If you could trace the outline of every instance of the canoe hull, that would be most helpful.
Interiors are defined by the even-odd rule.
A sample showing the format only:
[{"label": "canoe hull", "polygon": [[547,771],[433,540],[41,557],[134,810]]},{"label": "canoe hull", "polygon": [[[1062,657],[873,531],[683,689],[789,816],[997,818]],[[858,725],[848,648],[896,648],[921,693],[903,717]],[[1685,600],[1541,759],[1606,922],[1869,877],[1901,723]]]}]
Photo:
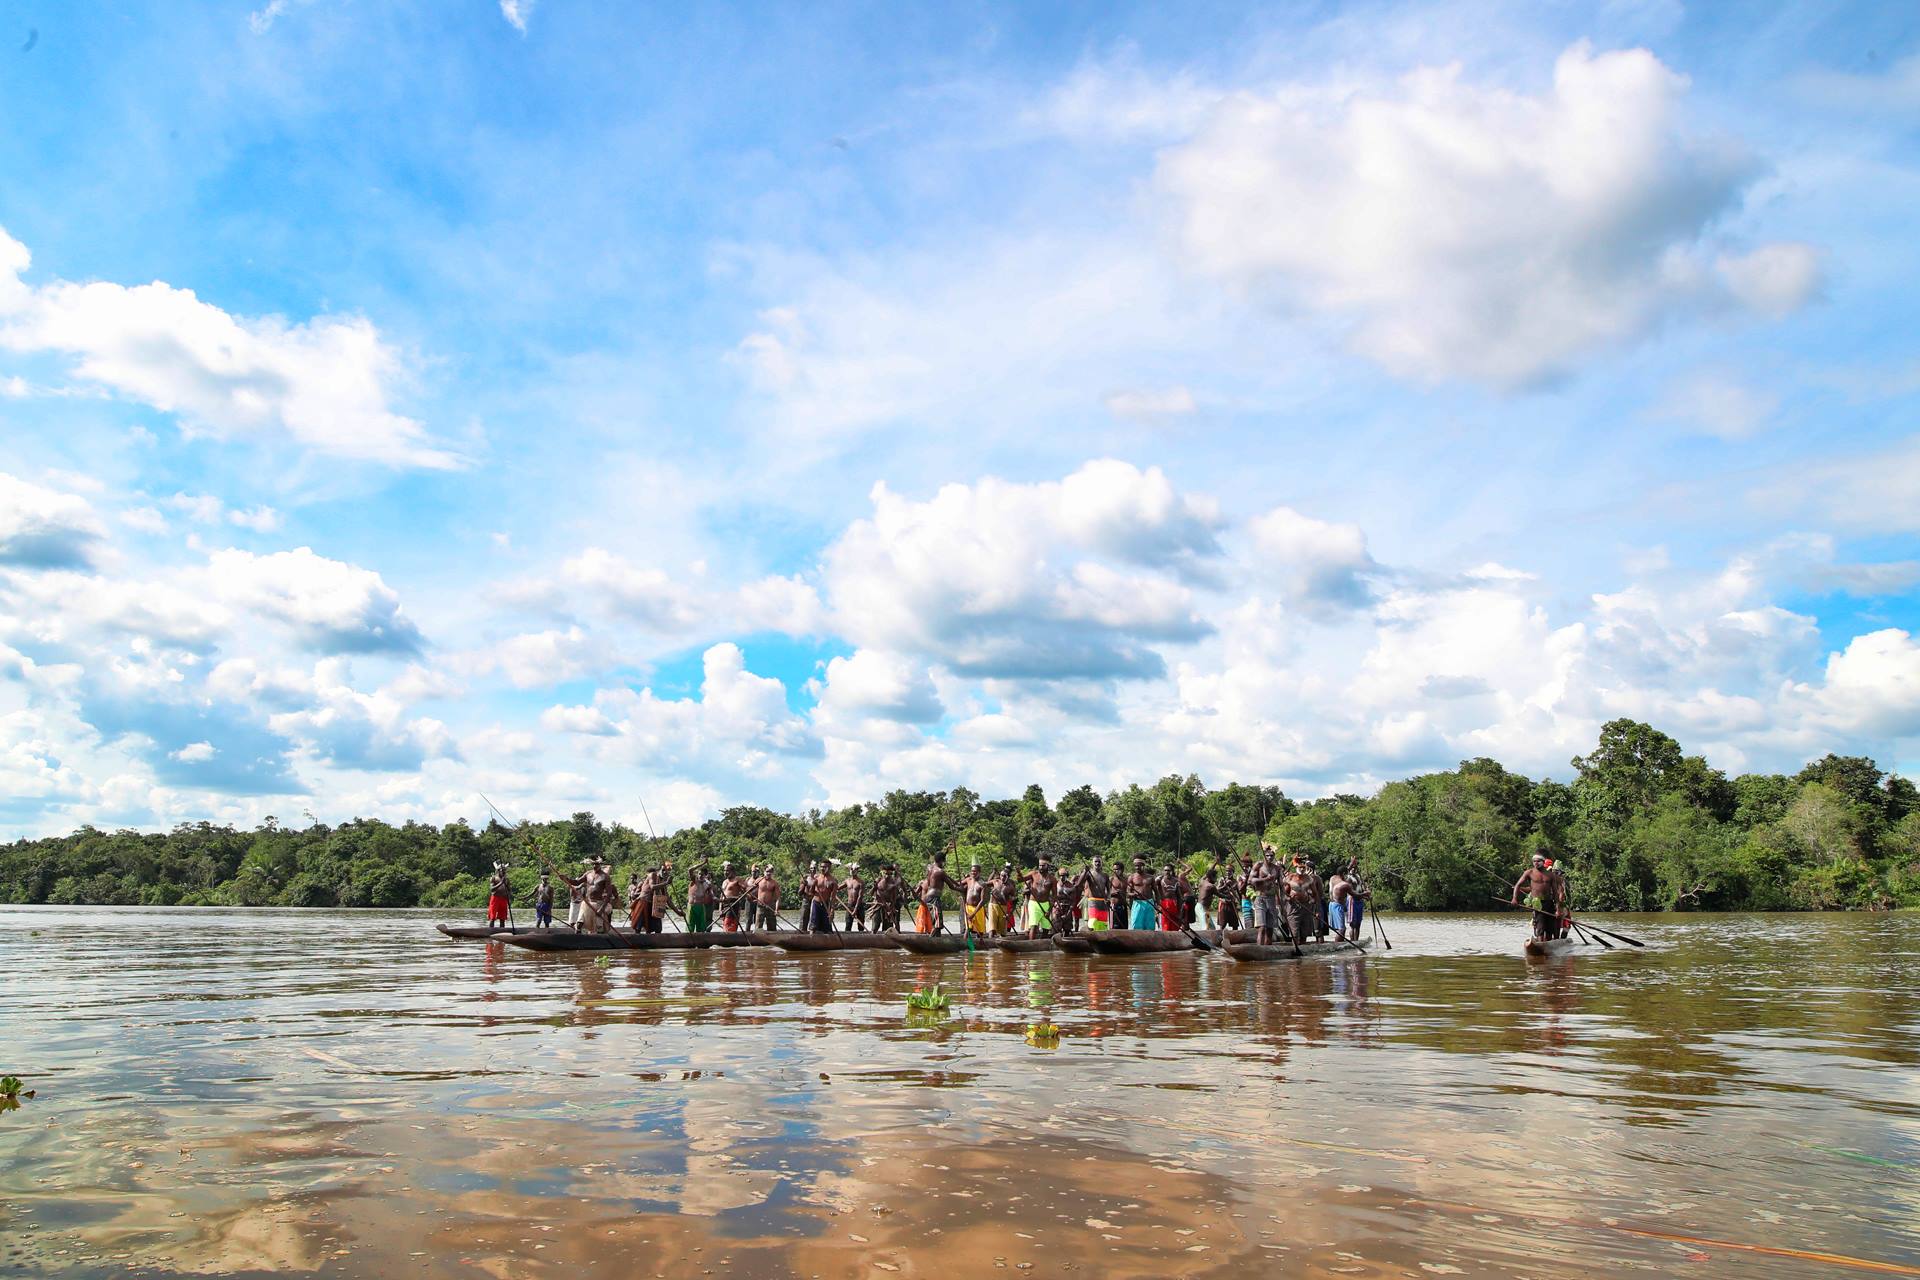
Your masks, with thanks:
[{"label": "canoe hull", "polygon": [[469,926],[438,924],[436,928],[438,932],[450,938],[466,940],[505,938],[533,931],[527,929],[491,928],[484,926]]},{"label": "canoe hull", "polygon": [[1153,930],[1111,930],[1095,932],[1085,935],[1093,951],[1102,955],[1130,955],[1188,951],[1194,949],[1191,940],[1182,932]]},{"label": "canoe hull", "polygon": [[1561,956],[1588,949],[1586,945],[1572,937],[1547,940],[1529,938],[1522,949],[1527,958],[1541,959]]},{"label": "canoe hull", "polygon": [[1052,939],[1054,947],[1059,951],[1072,954],[1092,954],[1093,948],[1085,935],[1058,935]]},{"label": "canoe hull", "polygon": [[[889,932],[883,935],[898,947],[915,954],[926,955],[945,955],[958,953],[966,949],[966,939],[960,935]],[[975,939],[976,949],[983,949],[992,945],[992,939]]]},{"label": "canoe hull", "polygon": [[807,952],[861,950],[897,950],[898,946],[890,934],[856,933],[789,933],[774,935],[773,943],[787,952]]},{"label": "canoe hull", "polygon": [[1229,943],[1222,949],[1230,959],[1243,962],[1284,961],[1365,954],[1367,943],[1305,943],[1300,946],[1297,954],[1292,946],[1285,944],[1262,945],[1255,943]]},{"label": "canoe hull", "polygon": [[639,934],[624,931],[609,933],[583,933],[568,929],[522,931],[512,935],[501,935],[504,940],[526,949],[547,952],[572,951],[681,950],[764,945],[769,937],[764,934],[719,932]]}]

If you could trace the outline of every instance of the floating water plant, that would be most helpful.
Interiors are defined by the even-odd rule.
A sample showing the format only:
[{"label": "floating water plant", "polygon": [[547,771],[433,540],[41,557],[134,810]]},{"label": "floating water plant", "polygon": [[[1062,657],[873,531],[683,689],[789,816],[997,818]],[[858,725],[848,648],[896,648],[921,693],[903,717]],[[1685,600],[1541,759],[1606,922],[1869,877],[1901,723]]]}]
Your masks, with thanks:
[{"label": "floating water plant", "polygon": [[24,1082],[13,1074],[0,1077],[0,1100],[15,1107],[21,1098],[31,1099],[35,1094],[34,1090],[24,1088]]},{"label": "floating water plant", "polygon": [[949,1001],[943,989],[943,984],[935,983],[931,990],[917,989],[906,998],[909,1011],[946,1012],[949,1008]]},{"label": "floating water plant", "polygon": [[1025,1031],[1025,1038],[1031,1044],[1053,1046],[1057,1045],[1060,1033],[1059,1027],[1048,1020],[1028,1025]]}]

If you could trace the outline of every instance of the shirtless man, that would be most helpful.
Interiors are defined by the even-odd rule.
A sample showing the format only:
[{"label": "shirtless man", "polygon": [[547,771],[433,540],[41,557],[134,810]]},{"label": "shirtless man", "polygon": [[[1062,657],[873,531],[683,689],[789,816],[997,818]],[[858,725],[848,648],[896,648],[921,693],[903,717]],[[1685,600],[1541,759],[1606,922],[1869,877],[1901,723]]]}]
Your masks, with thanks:
[{"label": "shirtless man", "polygon": [[1528,870],[1514,883],[1510,900],[1516,905],[1523,904],[1533,909],[1532,936],[1540,940],[1550,940],[1561,936],[1564,903],[1561,897],[1561,882],[1550,868],[1544,854],[1534,853]]},{"label": "shirtless man", "polygon": [[1053,901],[1051,932],[1057,934],[1075,932],[1077,928],[1081,902],[1085,881],[1085,872],[1073,873],[1063,871],[1058,874]]},{"label": "shirtless man", "polygon": [[706,932],[711,930],[718,897],[717,887],[711,877],[705,864],[701,863],[696,866],[690,879],[686,921],[689,932]]},{"label": "shirtless man", "polygon": [[856,863],[850,866],[839,887],[845,915],[843,931],[851,932],[855,930],[866,931],[867,904],[866,899],[866,886]]},{"label": "shirtless man", "polygon": [[1128,927],[1129,901],[1127,895],[1127,875],[1117,869],[1110,875],[1109,886],[1109,928],[1120,929]]},{"label": "shirtless man", "polygon": [[1001,936],[1009,932],[1012,926],[1012,908],[1016,893],[1009,868],[1003,865],[990,879],[987,886],[987,916],[988,932],[994,936]]},{"label": "shirtless man", "polygon": [[552,928],[552,912],[554,896],[554,889],[548,873],[542,871],[534,893],[535,928]]},{"label": "shirtless man", "polygon": [[906,891],[906,887],[895,864],[888,863],[883,868],[873,888],[874,908],[874,923],[876,931],[898,931],[902,906]]},{"label": "shirtless man", "polygon": [[488,929],[507,926],[511,888],[505,863],[495,862],[489,884]]},{"label": "shirtless man", "polygon": [[720,912],[723,930],[727,932],[739,932],[743,904],[748,894],[748,883],[746,878],[738,874],[734,864],[730,860],[722,863],[722,878],[720,886]]},{"label": "shirtless man", "polygon": [[758,913],[758,929],[773,931],[778,929],[778,909],[780,902],[780,888],[774,876],[771,864],[767,864],[756,881],[754,891],[754,900]]},{"label": "shirtless man", "polygon": [[582,865],[588,869],[576,877],[561,875],[561,880],[568,885],[570,898],[568,925],[578,931],[585,904],[585,886],[592,863],[592,859],[582,859]]},{"label": "shirtless man", "polygon": [[1025,906],[1019,923],[1030,940],[1052,932],[1055,907],[1060,878],[1058,871],[1053,866],[1049,855],[1042,853],[1035,868],[1027,872],[1024,877]]},{"label": "shirtless man", "polygon": [[987,916],[987,903],[989,895],[989,880],[982,876],[977,863],[972,863],[961,882],[964,930],[967,935],[984,936],[989,933],[989,922]]},{"label": "shirtless man", "polygon": [[1285,902],[1286,918],[1292,939],[1297,943],[1320,931],[1318,879],[1308,868],[1303,856],[1295,854],[1289,872],[1281,879],[1281,887]]},{"label": "shirtless man", "polygon": [[1085,927],[1087,931],[1102,931],[1111,928],[1111,909],[1112,879],[1106,871],[1103,858],[1096,854],[1080,878],[1083,892],[1086,896]]},{"label": "shirtless man", "polygon": [[941,896],[943,891],[963,892],[961,885],[955,882],[947,872],[944,865],[944,854],[936,853],[928,865],[925,874],[917,889],[919,906],[915,922],[922,933],[943,933],[945,929]]},{"label": "shirtless man", "polygon": [[[1283,873],[1274,855],[1273,846],[1263,842],[1261,846],[1261,858],[1248,869],[1247,878],[1248,891],[1253,901],[1253,925],[1257,932],[1256,941],[1261,945],[1272,945],[1275,927],[1285,925],[1280,916],[1279,898]],[[1289,931],[1289,941],[1297,941]]]},{"label": "shirtless man", "polygon": [[1362,901],[1356,892],[1357,880],[1350,863],[1346,868],[1336,869],[1328,879],[1326,889],[1328,902],[1327,914],[1330,927],[1335,939],[1358,941],[1361,914],[1363,910]]},{"label": "shirtless man", "polygon": [[1130,903],[1127,927],[1136,930],[1150,931],[1155,928],[1158,893],[1156,878],[1147,869],[1145,857],[1135,856],[1131,871],[1126,878],[1126,895]]},{"label": "shirtless man", "polygon": [[830,871],[829,864],[823,861],[818,863],[809,883],[809,895],[813,919],[812,931],[822,933],[833,933],[832,912],[837,883]]},{"label": "shirtless man", "polygon": [[1210,864],[1202,876],[1195,890],[1195,897],[1199,926],[1204,929],[1216,929],[1222,927],[1218,922],[1217,910],[1219,870],[1217,864]]}]

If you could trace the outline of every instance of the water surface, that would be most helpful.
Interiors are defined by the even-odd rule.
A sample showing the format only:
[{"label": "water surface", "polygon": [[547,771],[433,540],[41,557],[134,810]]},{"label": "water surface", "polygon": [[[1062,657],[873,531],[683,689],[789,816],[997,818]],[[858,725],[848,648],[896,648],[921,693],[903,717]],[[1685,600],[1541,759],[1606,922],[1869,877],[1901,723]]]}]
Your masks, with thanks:
[{"label": "water surface", "polygon": [[[1391,954],[1251,967],[1191,954],[1135,959],[738,951],[548,956],[433,934],[436,913],[0,908],[0,1071],[24,1076],[39,1096],[0,1116],[0,1275],[256,1274],[291,1269],[355,1276],[969,1276],[997,1270],[1113,1276],[1284,1274],[1337,1276],[1866,1275],[1852,1259],[1920,1270],[1919,916],[1612,917],[1649,948],[1526,962],[1515,917],[1387,917]],[[955,1004],[943,1022],[908,1017],[905,996],[939,980]]]}]

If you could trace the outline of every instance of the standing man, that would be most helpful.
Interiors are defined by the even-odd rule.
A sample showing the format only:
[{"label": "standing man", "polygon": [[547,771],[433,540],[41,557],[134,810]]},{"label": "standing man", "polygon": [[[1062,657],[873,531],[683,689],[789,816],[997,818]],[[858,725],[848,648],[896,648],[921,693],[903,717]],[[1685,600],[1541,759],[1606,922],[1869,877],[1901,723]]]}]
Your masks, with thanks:
[{"label": "standing man", "polygon": [[592,868],[592,859],[582,859],[582,864],[585,869],[578,877],[562,876],[563,881],[569,886],[570,902],[568,925],[578,931],[585,911],[585,886]]},{"label": "standing man", "polygon": [[672,863],[668,861],[659,865],[653,872],[649,902],[650,922],[649,932],[659,933],[664,930],[667,915],[673,908],[671,896],[672,878]]},{"label": "standing man", "polygon": [[1319,931],[1319,898],[1317,877],[1308,869],[1303,855],[1296,854],[1292,859],[1291,870],[1282,878],[1281,885],[1285,903],[1286,919],[1292,938],[1296,944]]},{"label": "standing man", "polygon": [[899,931],[901,907],[907,890],[896,865],[890,862],[884,865],[874,887],[874,922],[877,931]]},{"label": "standing man", "polygon": [[653,873],[649,870],[643,878],[640,872],[631,873],[626,890],[626,903],[631,929],[637,933],[652,933],[651,922]]},{"label": "standing man", "polygon": [[1037,865],[1025,878],[1026,906],[1024,923],[1027,938],[1034,939],[1052,931],[1053,910],[1059,887],[1059,875],[1052,865],[1049,854],[1041,853]]},{"label": "standing man", "polygon": [[841,899],[845,914],[843,931],[850,932],[855,930],[866,931],[867,904],[866,899],[867,888],[860,874],[858,863],[850,864],[846,875],[840,885]]},{"label": "standing man", "polygon": [[586,859],[589,869],[584,880],[580,930],[584,932],[604,933],[612,931],[613,912],[618,894],[611,872],[611,864],[595,859]]},{"label": "standing man", "polygon": [[1514,884],[1510,900],[1517,905],[1523,904],[1533,909],[1532,936],[1540,940],[1550,940],[1561,936],[1563,910],[1559,895],[1560,884],[1542,853],[1535,853],[1531,858],[1529,867]]},{"label": "standing man", "polygon": [[508,927],[508,912],[511,892],[506,863],[495,861],[490,881],[487,923],[489,929]]},{"label": "standing man", "polygon": [[1155,911],[1157,896],[1156,878],[1148,872],[1144,856],[1136,856],[1133,860],[1133,867],[1126,879],[1126,894],[1130,904],[1128,927],[1135,930],[1150,931],[1155,928]]},{"label": "standing man", "polygon": [[962,881],[963,919],[965,933],[969,935],[984,936],[988,935],[987,901],[989,893],[989,882],[981,876],[977,863],[972,863]]},{"label": "standing man", "polygon": [[[1248,892],[1253,900],[1253,923],[1257,933],[1256,941],[1261,945],[1272,945],[1275,926],[1280,924],[1279,897],[1283,875],[1274,854],[1273,846],[1264,842],[1261,845],[1261,858],[1249,867],[1247,874]],[[1296,937],[1290,934],[1290,940],[1297,941]]]},{"label": "standing man", "polygon": [[759,916],[758,928],[767,931],[775,931],[779,928],[778,911],[781,897],[780,888],[774,875],[773,864],[765,865],[756,881],[754,893]]},{"label": "standing man", "polygon": [[944,865],[944,853],[935,853],[918,887],[918,907],[916,915],[916,926],[922,933],[940,933],[945,931],[941,894],[945,891],[962,892],[961,886],[948,875]]},{"label": "standing man", "polygon": [[1002,868],[995,872],[988,885],[988,932],[994,936],[1002,936],[1012,929],[1012,906],[1015,896],[1010,867],[1003,864]]},{"label": "standing man", "polygon": [[723,930],[727,932],[739,932],[743,904],[748,895],[748,881],[738,874],[735,865],[730,861],[723,861],[720,891],[720,910]]},{"label": "standing man", "polygon": [[554,890],[548,873],[543,871],[539,877],[534,896],[535,928],[551,928]]},{"label": "standing man", "polygon": [[1085,929],[1089,932],[1108,930],[1111,926],[1111,913],[1112,877],[1105,871],[1103,857],[1095,855],[1081,878],[1086,898],[1086,910]]},{"label": "standing man", "polygon": [[696,865],[690,880],[686,919],[689,932],[711,932],[718,895],[716,887],[704,862]]},{"label": "standing man", "polygon": [[822,933],[833,933],[832,910],[837,885],[826,861],[820,861],[810,883],[814,922],[812,931]]}]

